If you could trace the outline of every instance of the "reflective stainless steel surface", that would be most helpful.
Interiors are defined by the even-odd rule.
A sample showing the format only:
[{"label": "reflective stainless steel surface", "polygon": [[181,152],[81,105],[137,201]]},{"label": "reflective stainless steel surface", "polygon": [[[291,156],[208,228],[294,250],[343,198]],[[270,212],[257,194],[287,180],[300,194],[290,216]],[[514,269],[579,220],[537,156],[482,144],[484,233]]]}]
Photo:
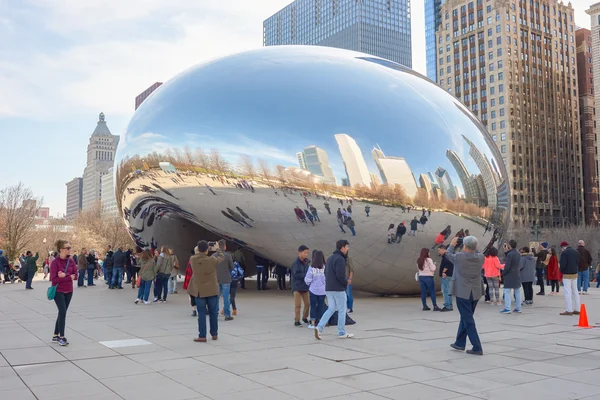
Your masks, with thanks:
[{"label": "reflective stainless steel surface", "polygon": [[[457,99],[425,78],[401,65],[364,54],[324,47],[284,46],[263,48],[204,63],[183,72],[159,88],[137,109],[118,148],[116,178],[118,203],[131,232],[140,244],[172,245],[183,259],[199,239],[228,238],[231,251],[241,245],[246,251],[250,275],[253,267],[249,251],[289,267],[300,244],[331,253],[338,238],[348,239],[355,268],[354,289],[381,294],[415,294],[420,290],[414,279],[418,254],[423,247],[431,248],[437,235],[450,224],[452,233],[443,241],[446,245],[461,228],[480,238],[480,249],[500,240],[509,220],[510,202],[506,170],[499,152],[482,125]],[[404,235],[400,243],[388,243],[388,225],[404,222],[410,231],[410,220],[423,214],[422,208],[433,210],[425,225],[419,225],[415,236]],[[354,198],[350,212],[356,235],[346,225],[338,226],[337,211],[348,207],[347,198]],[[315,208],[320,221],[308,219],[311,210],[307,203]],[[487,225],[492,229],[482,236]],[[437,253],[432,258],[439,264]]]}]

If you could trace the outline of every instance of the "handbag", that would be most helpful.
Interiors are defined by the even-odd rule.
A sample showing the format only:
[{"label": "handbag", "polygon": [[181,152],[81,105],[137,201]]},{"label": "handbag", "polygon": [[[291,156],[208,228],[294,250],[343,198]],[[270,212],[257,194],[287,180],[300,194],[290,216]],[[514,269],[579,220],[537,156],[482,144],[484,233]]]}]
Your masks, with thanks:
[{"label": "handbag", "polygon": [[[58,284],[56,285],[51,285],[47,290],[47,297],[49,301],[54,300],[55,297]],[[64,272],[66,275],[67,269],[68,271],[69,263],[70,259],[67,259],[67,261]]]}]

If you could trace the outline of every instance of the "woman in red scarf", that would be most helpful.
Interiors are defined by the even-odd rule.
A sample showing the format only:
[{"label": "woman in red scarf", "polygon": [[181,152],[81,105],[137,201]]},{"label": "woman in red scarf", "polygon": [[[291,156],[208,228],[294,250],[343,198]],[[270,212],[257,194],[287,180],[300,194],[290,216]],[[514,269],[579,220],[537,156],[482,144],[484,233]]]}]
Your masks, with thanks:
[{"label": "woman in red scarf", "polygon": [[550,295],[559,295],[560,282],[562,281],[562,275],[559,269],[558,260],[555,249],[551,247],[550,252],[551,256],[547,267],[548,275],[548,279],[551,284],[551,291]]}]

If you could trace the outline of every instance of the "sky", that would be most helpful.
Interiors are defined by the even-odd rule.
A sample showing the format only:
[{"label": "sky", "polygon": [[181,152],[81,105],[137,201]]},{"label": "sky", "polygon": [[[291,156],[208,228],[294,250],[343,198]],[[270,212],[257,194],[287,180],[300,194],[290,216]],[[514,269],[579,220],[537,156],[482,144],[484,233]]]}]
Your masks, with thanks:
[{"label": "sky", "polygon": [[[165,81],[192,65],[218,57],[262,46],[262,21],[292,1],[288,0],[94,0],[0,0],[0,121],[0,188],[22,182],[42,198],[54,216],[65,212],[66,182],[82,174],[85,166],[87,145],[101,111],[105,113],[107,123],[113,134],[122,134],[134,113],[134,97],[156,81]],[[425,75],[424,1],[412,1],[412,33],[413,69]],[[573,0],[576,24],[588,28],[591,22],[585,11],[595,1]]]}]

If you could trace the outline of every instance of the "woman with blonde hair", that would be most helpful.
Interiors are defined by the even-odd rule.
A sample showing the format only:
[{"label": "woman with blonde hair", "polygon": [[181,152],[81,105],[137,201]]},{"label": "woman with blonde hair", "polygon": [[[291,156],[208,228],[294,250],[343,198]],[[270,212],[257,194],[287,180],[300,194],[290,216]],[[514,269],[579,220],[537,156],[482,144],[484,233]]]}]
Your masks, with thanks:
[{"label": "woman with blonde hair", "polygon": [[69,344],[65,336],[66,318],[67,311],[71,301],[73,293],[73,281],[77,280],[78,274],[77,264],[70,256],[71,246],[66,240],[58,240],[55,244],[58,255],[52,262],[50,266],[50,278],[52,285],[56,287],[56,291],[53,299],[58,309],[58,314],[53,335],[52,342],[57,343],[61,346],[66,346]]},{"label": "woman with blonde hair", "polygon": [[173,259],[170,253],[169,247],[162,245],[156,264],[157,267],[154,293],[155,295],[154,302],[159,302],[164,303],[167,299],[168,287],[173,265]]},{"label": "woman with blonde hair", "polygon": [[172,248],[169,248],[168,252],[172,262],[172,268],[168,286],[168,290],[169,294],[177,294],[177,278],[180,273],[180,266],[179,261]]},{"label": "woman with blonde hair", "polygon": [[146,304],[152,304],[148,301],[151,287],[156,275],[156,264],[154,258],[153,258],[149,249],[145,248],[142,252],[140,258],[140,271],[138,276],[139,286],[138,294],[137,298],[134,303],[137,304],[142,301]]}]

